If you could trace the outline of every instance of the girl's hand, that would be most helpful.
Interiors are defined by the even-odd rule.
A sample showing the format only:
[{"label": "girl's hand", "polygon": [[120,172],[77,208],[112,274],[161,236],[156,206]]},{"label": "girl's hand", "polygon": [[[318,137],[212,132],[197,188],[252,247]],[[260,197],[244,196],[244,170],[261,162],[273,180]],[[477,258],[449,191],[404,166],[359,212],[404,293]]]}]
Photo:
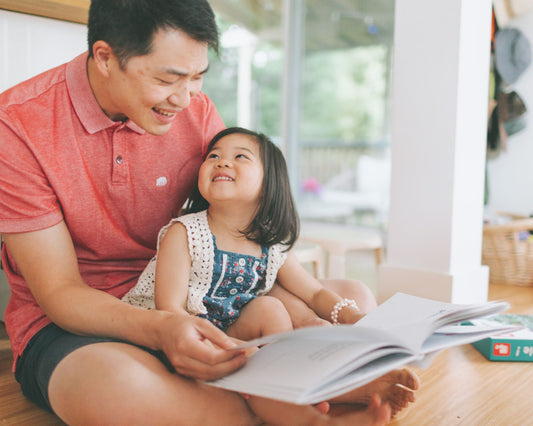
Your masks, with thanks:
[{"label": "girl's hand", "polygon": [[360,320],[364,315],[360,310],[351,306],[346,306],[341,309],[338,315],[338,322],[341,324],[353,324]]},{"label": "girl's hand", "polygon": [[177,373],[184,376],[202,380],[212,380],[220,378],[243,366],[247,360],[244,351],[233,349],[236,345],[226,334],[217,328],[207,320],[184,313],[175,313],[165,312],[165,317],[159,330],[160,347],[164,352]]}]

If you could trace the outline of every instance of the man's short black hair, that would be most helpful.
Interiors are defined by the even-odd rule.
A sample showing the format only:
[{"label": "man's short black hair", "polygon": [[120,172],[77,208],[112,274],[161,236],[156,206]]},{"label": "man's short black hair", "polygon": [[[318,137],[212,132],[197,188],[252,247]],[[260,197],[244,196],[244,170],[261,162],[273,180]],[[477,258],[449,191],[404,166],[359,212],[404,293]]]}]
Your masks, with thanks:
[{"label": "man's short black hair", "polygon": [[92,47],[97,40],[106,41],[112,48],[119,61],[120,66],[124,68],[130,57],[146,55],[151,51],[154,34],[161,29],[168,29],[181,30],[194,40],[206,43],[218,53],[219,41],[218,31],[213,10],[206,0],[92,0],[89,13],[88,30],[88,37],[89,57],[93,56]]}]

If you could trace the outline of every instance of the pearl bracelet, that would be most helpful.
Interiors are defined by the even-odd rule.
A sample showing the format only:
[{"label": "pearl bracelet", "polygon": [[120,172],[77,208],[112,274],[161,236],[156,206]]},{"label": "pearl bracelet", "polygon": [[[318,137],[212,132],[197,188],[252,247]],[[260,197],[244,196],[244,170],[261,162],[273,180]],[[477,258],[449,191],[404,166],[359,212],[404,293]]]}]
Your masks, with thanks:
[{"label": "pearl bracelet", "polygon": [[331,312],[331,320],[333,324],[338,324],[338,316],[341,310],[347,306],[351,306],[358,310],[360,309],[355,301],[356,300],[350,299],[345,298],[335,304]]}]

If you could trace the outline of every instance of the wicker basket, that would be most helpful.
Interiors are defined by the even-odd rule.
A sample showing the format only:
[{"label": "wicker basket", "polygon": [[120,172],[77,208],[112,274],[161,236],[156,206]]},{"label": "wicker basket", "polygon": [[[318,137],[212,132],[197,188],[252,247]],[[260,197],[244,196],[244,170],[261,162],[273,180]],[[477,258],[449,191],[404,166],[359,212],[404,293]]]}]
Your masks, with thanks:
[{"label": "wicker basket", "polygon": [[513,220],[508,223],[500,225],[485,225],[483,231],[482,264],[490,266],[490,284],[505,284],[523,286],[533,286],[533,236],[529,231],[533,231],[533,219],[522,219],[520,220]]}]

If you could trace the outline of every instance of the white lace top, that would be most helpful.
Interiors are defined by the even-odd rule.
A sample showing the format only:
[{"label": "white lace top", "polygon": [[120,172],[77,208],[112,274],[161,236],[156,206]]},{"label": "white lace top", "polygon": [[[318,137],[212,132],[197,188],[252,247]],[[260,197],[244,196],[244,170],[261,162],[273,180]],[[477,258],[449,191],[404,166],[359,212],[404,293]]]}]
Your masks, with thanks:
[{"label": "white lace top", "polygon": [[[187,231],[189,251],[192,261],[190,274],[187,307],[188,312],[192,314],[208,313],[202,301],[211,286],[213,273],[214,255],[213,237],[207,221],[207,210],[172,219],[167,225],[160,230],[157,243],[158,251],[160,243],[168,230],[174,223],[179,222],[184,224]],[[141,275],[136,285],[124,296],[122,300],[133,305],[149,309],[155,309],[154,292],[155,270],[157,255],[151,260]],[[286,258],[286,254],[283,250],[284,246],[277,243],[269,248],[264,288],[258,291],[257,295],[269,292],[275,281],[279,269],[283,264]]]}]

